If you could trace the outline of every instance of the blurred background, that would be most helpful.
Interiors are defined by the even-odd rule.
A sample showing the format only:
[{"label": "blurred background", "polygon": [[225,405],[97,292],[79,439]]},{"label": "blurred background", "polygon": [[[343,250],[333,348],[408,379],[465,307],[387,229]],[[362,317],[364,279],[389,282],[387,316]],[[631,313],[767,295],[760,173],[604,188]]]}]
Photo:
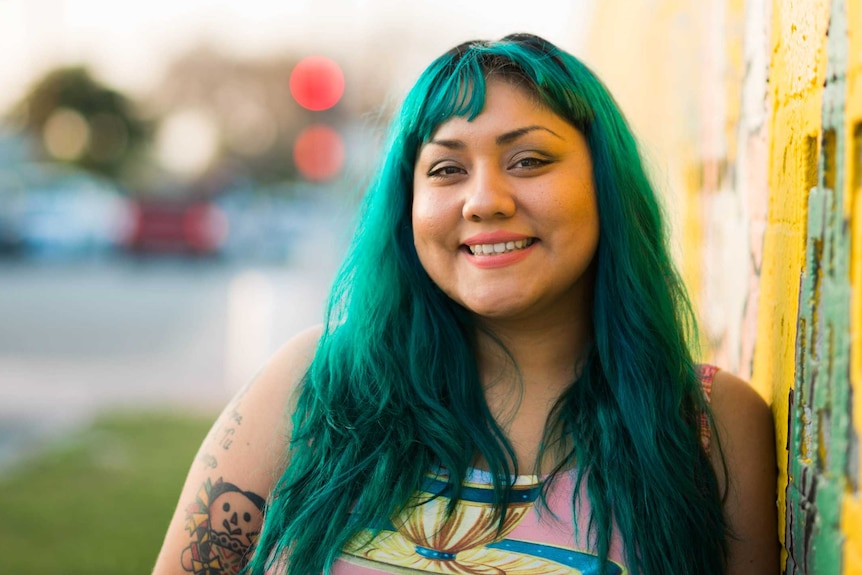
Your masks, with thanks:
[{"label": "blurred background", "polygon": [[406,89],[432,57],[471,37],[497,37],[521,28],[543,34],[576,52],[588,2],[541,2],[525,13],[514,4],[359,0],[208,2],[193,0],[156,1],[131,5],[99,0],[0,0],[0,50],[5,56],[0,71],[0,415],[4,423],[0,467],[15,447],[10,444],[33,427],[77,419],[112,405],[176,402],[211,408],[246,381],[285,338],[321,318],[321,302],[350,230],[352,211],[373,168],[388,119]]},{"label": "blurred background", "polygon": [[[103,0],[0,0],[0,347],[0,573],[144,573],[150,568],[193,453],[218,410],[260,367],[285,339],[322,318],[324,297],[351,231],[354,209],[373,168],[391,114],[414,79],[434,56],[470,38],[497,38],[515,31],[537,32],[576,54],[581,50],[591,8],[588,0],[546,0],[529,3],[478,1],[317,0],[218,2],[199,0],[154,0],[131,3]],[[119,507],[139,519],[121,526]]]},{"label": "blurred background", "polygon": [[390,116],[423,67],[441,52],[470,38],[497,38],[515,31],[538,33],[585,60],[608,85],[631,123],[654,183],[664,196],[674,251],[701,323],[701,358],[746,378],[773,408],[779,475],[776,493],[785,574],[862,573],[862,132],[862,2],[842,0],[477,0],[245,0],[239,3],[196,0],[0,0],[0,574],[149,573],[193,455],[219,409],[290,335],[321,320],[326,292],[352,230],[355,207],[373,170]]}]

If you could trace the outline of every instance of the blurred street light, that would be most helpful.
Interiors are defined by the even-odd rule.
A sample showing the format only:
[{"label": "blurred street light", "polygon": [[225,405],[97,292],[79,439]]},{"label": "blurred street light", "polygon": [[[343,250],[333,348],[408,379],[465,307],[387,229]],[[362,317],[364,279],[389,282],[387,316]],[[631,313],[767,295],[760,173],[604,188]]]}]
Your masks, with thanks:
[{"label": "blurred street light", "polygon": [[294,161],[299,171],[306,179],[317,182],[329,180],[336,176],[343,166],[345,157],[345,149],[342,137],[335,129],[325,125],[313,125],[301,132],[297,138],[293,152]]},{"label": "blurred street light", "polygon": [[90,127],[86,119],[76,110],[62,107],[54,110],[46,121],[43,130],[43,141],[45,149],[55,158],[65,161],[75,161],[80,159],[88,150],[90,143]]},{"label": "blurred street light", "polygon": [[215,122],[205,111],[188,109],[173,114],[164,120],[157,134],[157,153],[160,163],[166,168],[182,176],[194,177],[206,171],[218,151],[219,135]]},{"label": "blurred street light", "polygon": [[344,75],[339,65],[329,58],[322,56],[309,56],[300,61],[291,73],[290,82],[290,91],[294,98],[300,106],[312,111],[321,111],[329,109],[336,105],[342,97],[345,87]]}]

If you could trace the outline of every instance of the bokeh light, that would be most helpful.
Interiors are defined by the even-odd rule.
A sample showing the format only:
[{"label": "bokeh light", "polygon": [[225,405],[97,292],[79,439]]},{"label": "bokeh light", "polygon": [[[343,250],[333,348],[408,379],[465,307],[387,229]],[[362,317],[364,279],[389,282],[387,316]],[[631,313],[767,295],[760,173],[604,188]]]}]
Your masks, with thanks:
[{"label": "bokeh light", "polygon": [[322,56],[309,56],[300,61],[293,70],[290,77],[290,92],[299,105],[311,111],[321,111],[329,109],[336,105],[344,93],[345,83],[343,73],[339,65],[329,58]]},{"label": "bokeh light", "polygon": [[48,118],[43,129],[43,140],[45,148],[52,156],[60,160],[73,161],[82,157],[86,152],[90,144],[91,130],[88,122],[78,111],[67,108],[56,108]]},{"label": "bokeh light", "polygon": [[331,179],[338,174],[344,164],[345,154],[345,149],[342,137],[335,129],[325,125],[314,125],[303,130],[297,138],[293,151],[294,162],[301,175],[310,181],[321,182]]},{"label": "bokeh light", "polygon": [[203,110],[189,109],[173,114],[164,120],[157,133],[157,152],[161,165],[178,174],[191,176],[203,172],[208,166],[214,157],[219,145],[219,134],[214,119]]}]

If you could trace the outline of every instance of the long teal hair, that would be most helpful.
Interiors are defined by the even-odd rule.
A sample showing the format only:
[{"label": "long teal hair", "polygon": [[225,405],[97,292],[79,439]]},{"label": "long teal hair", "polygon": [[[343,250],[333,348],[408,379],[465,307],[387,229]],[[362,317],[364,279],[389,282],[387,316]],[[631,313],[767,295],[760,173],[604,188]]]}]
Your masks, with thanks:
[{"label": "long teal hair", "polygon": [[[575,357],[584,367],[557,404],[545,429],[563,431],[568,451],[555,456],[558,465],[547,481],[575,466],[577,495],[585,484],[592,512],[588,535],[599,557],[607,559],[614,524],[621,533],[630,573],[652,575],[723,574],[727,535],[716,478],[698,435],[699,414],[709,414],[689,347],[695,324],[684,288],[670,257],[661,210],[628,125],[603,84],[578,60],[538,37],[518,33],[494,42],[475,41],[460,45],[434,61],[415,83],[393,125],[385,160],[367,194],[356,234],[331,292],[324,333],[298,395],[286,468],[273,493],[250,571],[258,575],[286,556],[288,575],[317,575],[328,571],[350,539],[367,526],[380,525],[407,506],[431,469],[447,469],[452,500],[458,499],[463,478],[477,455],[489,465],[497,501],[506,502],[511,478],[519,472],[513,449],[486,404],[475,357],[477,326],[470,314],[438,289],[421,266],[414,247],[411,224],[411,194],[417,152],[440,124],[457,115],[473,119],[483,110],[486,81],[491,75],[517,83],[584,134],[591,154],[600,221],[592,311],[593,337],[584,357]],[[502,525],[507,506],[500,502],[497,512]]]}]

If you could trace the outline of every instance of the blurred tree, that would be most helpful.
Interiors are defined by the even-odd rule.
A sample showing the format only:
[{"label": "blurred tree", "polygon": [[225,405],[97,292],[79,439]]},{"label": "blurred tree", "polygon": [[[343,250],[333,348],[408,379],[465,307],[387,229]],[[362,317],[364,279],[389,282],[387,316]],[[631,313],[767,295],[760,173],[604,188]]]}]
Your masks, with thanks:
[{"label": "blurred tree", "polygon": [[71,67],[52,70],[34,84],[22,100],[11,111],[41,145],[44,152],[54,159],[74,164],[88,170],[122,181],[125,173],[150,140],[152,131],[147,123],[138,116],[131,100],[121,93],[100,83],[83,67]]}]

